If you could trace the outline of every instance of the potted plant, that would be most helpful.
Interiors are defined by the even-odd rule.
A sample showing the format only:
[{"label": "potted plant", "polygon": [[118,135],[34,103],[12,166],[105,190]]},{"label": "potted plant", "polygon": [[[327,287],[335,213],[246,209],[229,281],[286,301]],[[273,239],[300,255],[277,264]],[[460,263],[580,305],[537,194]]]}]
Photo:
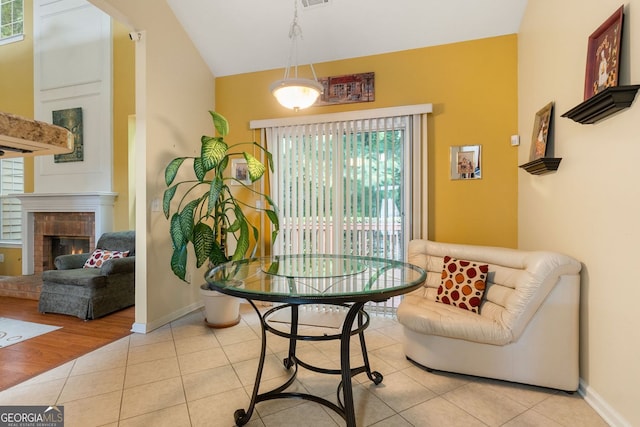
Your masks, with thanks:
[{"label": "potted plant", "polygon": [[[276,238],[279,228],[275,205],[269,196],[231,175],[230,170],[231,158],[244,158],[247,166],[247,178],[252,184],[261,179],[266,171],[266,165],[247,151],[240,151],[246,146],[260,150],[264,153],[268,167],[273,173],[273,159],[271,153],[255,142],[244,142],[229,146],[224,140],[229,131],[228,121],[219,113],[209,111],[218,136],[201,136],[201,153],[199,157],[177,157],[170,161],[165,170],[166,189],[163,198],[163,209],[165,217],[170,220],[170,233],[173,249],[171,268],[174,274],[182,280],[186,281],[189,246],[194,250],[197,269],[206,263],[212,266],[232,260],[254,257],[257,247],[260,231],[247,217],[249,210],[264,212],[273,226],[272,239]],[[239,320],[239,300],[210,290],[205,282],[201,287],[201,292],[205,297],[206,322],[211,326],[224,327],[237,324]],[[240,184],[254,196],[253,204],[236,198],[228,186],[232,182]],[[178,173],[184,164],[192,164],[189,178],[176,181]],[[232,255],[228,253],[230,237],[236,242]],[[265,199],[264,208],[258,208],[255,203]],[[223,300],[223,307],[218,307],[218,300]],[[213,303],[207,302],[208,297],[215,298]]]}]

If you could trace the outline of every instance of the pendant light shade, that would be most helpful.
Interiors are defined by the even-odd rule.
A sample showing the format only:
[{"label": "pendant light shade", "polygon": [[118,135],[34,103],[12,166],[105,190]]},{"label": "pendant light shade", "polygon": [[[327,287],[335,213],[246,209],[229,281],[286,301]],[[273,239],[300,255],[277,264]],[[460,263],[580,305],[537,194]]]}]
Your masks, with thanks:
[{"label": "pendant light shade", "polygon": [[298,17],[297,12],[297,0],[294,0],[294,18],[290,28],[289,35],[291,42],[289,57],[287,65],[285,68],[284,78],[271,84],[270,89],[272,93],[279,103],[286,108],[296,111],[307,108],[314,104],[323,91],[323,87],[317,80],[313,64],[309,64],[313,79],[302,78],[298,77],[297,48],[298,39],[302,37],[302,31],[300,26],[297,21]]},{"label": "pendant light shade", "polygon": [[307,108],[314,104],[322,92],[323,86],[315,80],[298,78],[289,78],[274,82],[270,88],[272,93],[280,104],[285,107],[296,111]]}]

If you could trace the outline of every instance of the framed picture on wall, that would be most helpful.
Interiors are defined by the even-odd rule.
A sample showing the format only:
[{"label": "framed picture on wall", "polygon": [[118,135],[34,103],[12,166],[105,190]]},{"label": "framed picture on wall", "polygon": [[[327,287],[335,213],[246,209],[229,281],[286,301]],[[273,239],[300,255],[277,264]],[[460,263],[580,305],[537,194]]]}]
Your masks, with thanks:
[{"label": "framed picture on wall", "polygon": [[545,157],[550,128],[553,109],[553,103],[551,102],[538,111],[535,116],[532,138],[530,157],[530,161],[532,161]]},{"label": "framed picture on wall", "polygon": [[375,72],[362,73],[347,75],[324,77],[319,78],[318,81],[323,87],[323,92],[314,105],[332,105],[352,103],[369,102],[375,101]]},{"label": "framed picture on wall", "polygon": [[618,85],[619,68],[621,37],[623,22],[623,14],[624,6],[621,6],[599,27],[590,36],[588,40],[587,59],[584,93],[584,101],[607,88]]},{"label": "framed picture on wall", "polygon": [[74,144],[73,152],[66,154],[54,154],[54,163],[79,162],[84,160],[83,124],[83,116],[81,107],[57,110],[52,111],[52,123],[65,128],[73,134]]},{"label": "framed picture on wall", "polygon": [[450,146],[450,160],[451,164],[450,171],[450,178],[454,180],[481,179],[481,145],[465,145],[463,146]]},{"label": "framed picture on wall", "polygon": [[245,159],[231,159],[231,173],[233,180],[231,181],[231,185],[239,185],[243,184],[247,185],[251,185],[252,183],[249,176],[248,166]]}]

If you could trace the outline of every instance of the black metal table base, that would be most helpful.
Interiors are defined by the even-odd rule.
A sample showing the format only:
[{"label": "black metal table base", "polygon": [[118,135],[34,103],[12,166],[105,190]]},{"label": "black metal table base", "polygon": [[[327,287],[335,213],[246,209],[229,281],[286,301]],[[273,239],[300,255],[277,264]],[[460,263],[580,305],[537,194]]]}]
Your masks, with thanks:
[{"label": "black metal table base", "polygon": [[[261,352],[251,399],[248,409],[237,409],[234,414],[235,421],[238,426],[246,424],[250,419],[257,403],[268,400],[284,398],[297,398],[319,403],[335,411],[345,420],[348,427],[356,426],[352,385],[352,377],[364,372],[375,385],[382,383],[383,377],[379,372],[371,371],[367,353],[364,335],[364,330],[369,326],[369,315],[363,310],[364,302],[359,302],[344,306],[349,308],[340,333],[331,335],[298,335],[298,304],[286,304],[275,307],[262,314],[253,302],[249,301],[260,318],[261,328]],[[267,331],[276,335],[289,339],[289,348],[288,355],[282,362],[287,371],[293,369],[290,377],[281,386],[264,393],[258,393],[266,355],[266,341]],[[295,380],[299,366],[318,373],[340,375],[341,380],[337,388],[337,405],[329,400],[311,394],[285,391]],[[296,347],[297,341],[323,341],[340,339],[340,369],[327,369],[311,365],[299,359],[296,355]],[[274,328],[267,323],[268,318],[277,311],[287,308],[291,308],[291,328],[289,333]],[[359,338],[364,364],[353,369],[350,365],[350,338],[356,333]],[[357,328],[352,328],[357,318]]]}]

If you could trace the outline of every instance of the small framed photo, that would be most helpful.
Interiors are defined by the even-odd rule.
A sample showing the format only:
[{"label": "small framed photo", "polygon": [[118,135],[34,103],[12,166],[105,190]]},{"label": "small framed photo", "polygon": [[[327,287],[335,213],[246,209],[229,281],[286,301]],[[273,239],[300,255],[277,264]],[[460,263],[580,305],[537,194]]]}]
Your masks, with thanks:
[{"label": "small framed photo", "polygon": [[231,159],[231,176],[235,179],[231,180],[231,185],[240,185],[242,184],[247,185],[251,185],[252,183],[249,176],[248,167],[246,160],[242,159]]},{"label": "small framed photo", "polygon": [[481,179],[481,145],[467,145],[465,146],[451,146],[450,151],[450,160],[451,164],[450,177],[453,180]]},{"label": "small framed photo", "polygon": [[532,161],[545,157],[546,153],[547,145],[551,123],[551,119],[553,110],[553,103],[551,102],[538,111],[535,116],[532,138],[530,157],[530,161]]},{"label": "small framed photo", "polygon": [[584,93],[584,100],[588,99],[607,88],[618,85],[621,36],[623,24],[623,14],[624,6],[622,6],[591,34],[588,40],[587,59]]}]

